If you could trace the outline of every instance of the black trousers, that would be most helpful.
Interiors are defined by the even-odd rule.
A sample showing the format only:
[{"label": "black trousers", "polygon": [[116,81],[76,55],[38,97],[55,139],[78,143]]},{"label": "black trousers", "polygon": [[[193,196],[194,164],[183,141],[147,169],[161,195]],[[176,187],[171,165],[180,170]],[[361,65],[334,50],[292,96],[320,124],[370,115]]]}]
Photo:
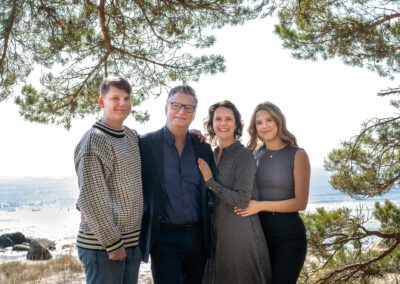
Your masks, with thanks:
[{"label": "black trousers", "polygon": [[307,242],[304,224],[297,212],[291,213],[260,212],[259,216],[264,233],[266,238],[269,251],[272,271],[272,284],[295,284],[299,276],[305,260],[307,249]]},{"label": "black trousers", "polygon": [[153,278],[155,284],[200,284],[202,279],[206,262],[206,251],[204,246],[203,233],[201,222],[191,226],[182,226],[162,224],[159,233],[151,251],[151,266]]}]

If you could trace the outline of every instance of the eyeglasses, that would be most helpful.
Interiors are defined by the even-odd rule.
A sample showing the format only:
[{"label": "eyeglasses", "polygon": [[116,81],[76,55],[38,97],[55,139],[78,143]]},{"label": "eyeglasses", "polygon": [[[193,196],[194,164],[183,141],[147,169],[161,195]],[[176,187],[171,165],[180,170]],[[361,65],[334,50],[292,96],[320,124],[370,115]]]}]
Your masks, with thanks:
[{"label": "eyeglasses", "polygon": [[171,108],[175,111],[180,111],[182,108],[183,107],[185,112],[188,113],[193,113],[195,110],[196,106],[192,105],[187,105],[174,102],[170,102]]}]

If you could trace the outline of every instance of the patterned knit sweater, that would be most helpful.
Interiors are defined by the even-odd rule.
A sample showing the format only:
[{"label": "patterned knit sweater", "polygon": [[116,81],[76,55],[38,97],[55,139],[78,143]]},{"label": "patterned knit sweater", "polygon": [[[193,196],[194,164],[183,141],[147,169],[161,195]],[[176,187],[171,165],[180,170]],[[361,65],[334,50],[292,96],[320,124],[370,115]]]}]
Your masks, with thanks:
[{"label": "patterned knit sweater", "polygon": [[77,204],[80,210],[84,212],[85,220],[81,222],[77,242],[78,247],[97,250],[114,251],[123,246],[130,247],[138,245],[140,232],[143,206],[140,154],[138,144],[138,137],[135,131],[125,126],[122,130],[111,129],[97,121],[93,126],[83,137],[76,147],[74,155],[75,168],[78,178],[80,192]]}]

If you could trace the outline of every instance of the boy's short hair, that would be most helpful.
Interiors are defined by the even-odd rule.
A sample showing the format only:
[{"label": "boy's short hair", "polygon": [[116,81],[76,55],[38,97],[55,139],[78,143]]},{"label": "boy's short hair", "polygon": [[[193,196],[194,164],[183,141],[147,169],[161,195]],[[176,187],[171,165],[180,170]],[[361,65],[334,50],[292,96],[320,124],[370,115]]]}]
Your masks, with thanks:
[{"label": "boy's short hair", "polygon": [[107,77],[102,83],[100,87],[100,96],[104,97],[107,93],[109,90],[111,86],[113,86],[119,89],[123,90],[130,95],[131,95],[132,91],[132,87],[131,86],[127,80],[120,77]]}]

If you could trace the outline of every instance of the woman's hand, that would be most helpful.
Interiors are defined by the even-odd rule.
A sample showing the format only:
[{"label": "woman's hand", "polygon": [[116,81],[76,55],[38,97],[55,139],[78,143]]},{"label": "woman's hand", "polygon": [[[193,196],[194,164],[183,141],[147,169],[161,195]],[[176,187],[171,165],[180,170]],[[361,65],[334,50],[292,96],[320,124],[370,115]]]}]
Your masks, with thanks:
[{"label": "woman's hand", "polygon": [[235,206],[234,212],[238,215],[244,217],[250,216],[258,213],[262,210],[259,209],[259,202],[255,200],[251,200],[247,208],[243,209],[236,207]]},{"label": "woman's hand", "polygon": [[194,129],[190,129],[189,132],[193,134],[199,139],[201,143],[205,143],[207,142],[205,136],[203,136],[200,130]]},{"label": "woman's hand", "polygon": [[207,162],[200,158],[198,158],[198,165],[203,177],[204,181],[206,182],[213,177],[211,170]]}]

